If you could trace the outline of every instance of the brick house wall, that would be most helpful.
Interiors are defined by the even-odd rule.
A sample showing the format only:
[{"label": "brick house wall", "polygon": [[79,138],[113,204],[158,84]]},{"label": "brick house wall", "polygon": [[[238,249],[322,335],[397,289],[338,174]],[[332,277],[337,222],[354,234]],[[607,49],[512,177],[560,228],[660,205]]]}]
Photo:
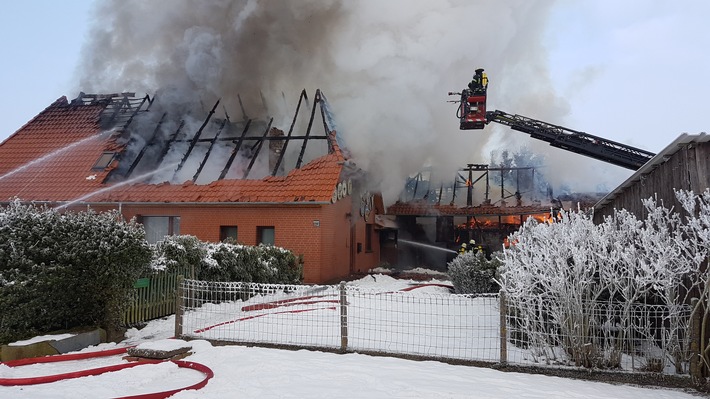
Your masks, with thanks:
[{"label": "brick house wall", "polygon": [[[144,216],[180,216],[180,235],[193,235],[203,241],[218,242],[220,238],[220,226],[238,226],[238,242],[247,245],[258,245],[257,229],[261,226],[273,226],[275,231],[275,245],[290,250],[298,255],[304,255],[304,283],[319,283],[334,282],[354,274],[365,273],[379,263],[379,241],[373,229],[371,237],[372,251],[365,251],[366,225],[374,221],[374,211],[367,220],[353,211],[352,197],[347,196],[331,204],[247,204],[146,204],[136,205],[128,203],[118,204],[92,204],[91,208],[96,211],[105,211],[109,209],[120,209],[125,219]],[[357,253],[357,243],[361,244],[362,250]]]}]

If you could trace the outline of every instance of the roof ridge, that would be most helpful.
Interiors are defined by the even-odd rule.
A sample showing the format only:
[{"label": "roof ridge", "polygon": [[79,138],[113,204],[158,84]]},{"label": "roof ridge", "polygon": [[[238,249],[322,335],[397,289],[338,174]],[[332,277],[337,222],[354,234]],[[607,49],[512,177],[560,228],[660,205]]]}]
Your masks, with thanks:
[{"label": "roof ridge", "polygon": [[5,143],[11,138],[30,124],[34,122],[38,117],[48,111],[52,108],[59,108],[65,106],[69,104],[67,97],[63,95],[56,100],[51,104],[37,114],[27,122],[17,129],[4,140],[0,144],[1,147]]}]

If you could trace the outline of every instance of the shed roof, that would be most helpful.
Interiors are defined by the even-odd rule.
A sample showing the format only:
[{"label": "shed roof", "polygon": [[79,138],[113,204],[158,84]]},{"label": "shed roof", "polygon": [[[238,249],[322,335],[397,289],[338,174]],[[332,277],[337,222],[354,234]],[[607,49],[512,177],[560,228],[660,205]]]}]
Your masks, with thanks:
[{"label": "shed roof", "polygon": [[603,209],[608,205],[613,202],[615,198],[642,180],[662,164],[666,162],[670,157],[686,145],[693,143],[705,143],[710,141],[710,135],[703,132],[695,135],[690,135],[686,133],[681,134],[672,142],[640,168],[636,171],[628,178],[612,191],[598,201],[594,206],[594,212],[596,213]]}]

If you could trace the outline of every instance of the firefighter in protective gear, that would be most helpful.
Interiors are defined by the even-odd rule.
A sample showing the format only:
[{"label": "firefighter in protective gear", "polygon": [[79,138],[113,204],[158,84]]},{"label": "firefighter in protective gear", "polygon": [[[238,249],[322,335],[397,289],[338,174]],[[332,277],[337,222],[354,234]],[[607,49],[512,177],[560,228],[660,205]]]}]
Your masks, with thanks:
[{"label": "firefighter in protective gear", "polygon": [[461,246],[458,251],[459,255],[463,255],[467,250],[467,246],[466,243],[462,243]]},{"label": "firefighter in protective gear", "polygon": [[476,246],[476,244],[475,240],[471,239],[469,243],[469,245],[468,250],[474,253],[476,253],[482,251],[482,246],[480,245]]},{"label": "firefighter in protective gear", "polygon": [[485,94],[487,89],[488,81],[487,76],[482,68],[476,69],[472,79],[468,86],[470,90],[471,90],[473,94]]}]

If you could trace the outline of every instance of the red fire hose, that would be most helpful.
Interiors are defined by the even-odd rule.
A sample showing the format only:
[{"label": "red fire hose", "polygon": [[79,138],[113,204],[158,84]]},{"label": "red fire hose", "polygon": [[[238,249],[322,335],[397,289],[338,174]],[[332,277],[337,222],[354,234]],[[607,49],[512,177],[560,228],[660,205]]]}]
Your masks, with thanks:
[{"label": "red fire hose", "polygon": [[[74,372],[43,376],[23,378],[0,378],[0,386],[34,385],[87,376],[92,376],[148,364],[155,364],[163,362],[163,360],[151,359],[146,359],[135,362],[119,364]],[[111,356],[125,353],[129,347],[120,348],[102,351],[59,355],[15,360],[1,363],[11,367],[16,367],[33,364],[69,361]],[[179,367],[196,370],[204,374],[204,378],[198,383],[185,387],[166,391],[122,397],[115,399],[159,399],[166,398],[182,390],[199,389],[205,386],[214,375],[213,371],[208,367],[199,363],[179,360],[171,361]]]}]

